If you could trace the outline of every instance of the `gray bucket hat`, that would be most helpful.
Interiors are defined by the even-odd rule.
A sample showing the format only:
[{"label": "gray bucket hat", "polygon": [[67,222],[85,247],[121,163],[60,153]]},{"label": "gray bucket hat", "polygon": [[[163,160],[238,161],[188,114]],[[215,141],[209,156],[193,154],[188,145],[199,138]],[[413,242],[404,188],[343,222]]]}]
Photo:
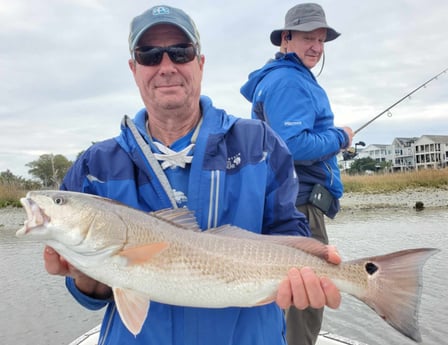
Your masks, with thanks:
[{"label": "gray bucket hat", "polygon": [[270,38],[272,43],[277,46],[281,46],[281,33],[286,30],[309,32],[321,28],[327,28],[327,36],[325,41],[331,41],[337,38],[340,34],[331,27],[327,25],[324,11],[320,5],[313,3],[305,3],[294,6],[286,13],[285,20],[285,27],[282,29],[275,30],[271,33]]}]

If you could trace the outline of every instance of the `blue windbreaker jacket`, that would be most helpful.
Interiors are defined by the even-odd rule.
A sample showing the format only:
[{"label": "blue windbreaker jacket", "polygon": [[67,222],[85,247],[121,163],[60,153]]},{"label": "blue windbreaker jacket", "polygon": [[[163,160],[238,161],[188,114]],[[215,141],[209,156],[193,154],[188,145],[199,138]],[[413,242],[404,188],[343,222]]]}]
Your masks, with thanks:
[{"label": "blue windbreaker jacket", "polygon": [[286,143],[293,157],[296,170],[300,183],[299,193],[297,197],[297,205],[307,204],[313,186],[319,183],[328,189],[334,198],[332,207],[327,215],[331,217],[335,216],[339,209],[339,199],[344,192],[336,157],[341,148],[346,148],[349,144],[349,138],[342,128],[334,127],[334,116],[326,92],[317,82],[311,71],[305,67],[295,53],[282,54],[278,53],[275,59],[270,61],[260,69],[253,72],[249,75],[249,79],[241,89],[242,95],[252,103],[252,117],[266,121]]},{"label": "blue windbreaker jacket", "polygon": [[[201,96],[203,122],[197,139],[191,166],[188,190],[188,208],[194,210],[199,224],[202,229],[228,224],[232,224],[257,233],[310,236],[306,218],[295,210],[295,200],[298,187],[291,157],[285,145],[272,130],[261,121],[239,119],[213,107],[209,98]],[[142,332],[135,337],[122,324],[113,301],[96,300],[83,294],[76,288],[72,279],[67,277],[66,285],[76,300],[85,307],[94,310],[107,306],[101,329],[100,344],[117,345],[133,344],[196,345],[243,345],[247,344],[268,345],[285,344],[285,326],[283,313],[275,303],[259,307],[214,309],[181,307],[152,302]],[[64,179],[62,189],[94,194],[114,199],[141,210],[150,211],[171,207],[169,199],[142,152],[141,148],[129,128],[123,120],[120,136],[93,145],[77,160]],[[136,116],[134,122],[141,136],[150,144],[145,128],[146,112],[143,108]]]}]

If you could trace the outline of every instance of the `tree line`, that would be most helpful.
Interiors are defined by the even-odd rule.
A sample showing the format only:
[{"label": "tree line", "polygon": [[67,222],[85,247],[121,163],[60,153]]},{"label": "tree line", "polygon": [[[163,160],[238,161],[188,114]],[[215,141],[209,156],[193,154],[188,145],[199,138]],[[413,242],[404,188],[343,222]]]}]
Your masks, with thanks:
[{"label": "tree line", "polygon": [[[22,177],[14,175],[9,169],[0,173],[0,183],[4,185],[14,185],[26,190],[38,188],[59,188],[62,181],[69,168],[73,165],[73,161],[71,161],[61,154],[43,154],[37,159],[26,164],[26,166],[30,168],[27,172],[35,179],[25,179]],[[377,171],[379,167],[377,162],[369,157],[355,160],[347,172],[350,174],[362,174],[366,171]],[[381,169],[388,168],[381,165]]]},{"label": "tree line", "polygon": [[9,169],[0,173],[0,183],[4,185],[14,185],[26,190],[40,188],[38,187],[49,188],[59,188],[63,178],[67,172],[69,168],[73,165],[73,161],[68,160],[66,157],[60,154],[43,154],[36,160],[30,162],[25,165],[30,168],[27,172],[35,179],[25,179],[22,177],[14,175]]},{"label": "tree line", "polygon": [[[344,170],[344,172],[350,175],[362,175],[366,173],[388,172],[390,171],[392,163],[389,161],[385,161],[379,162],[375,160],[370,157],[365,157],[367,158],[362,158],[354,159],[352,163],[349,168]],[[341,171],[344,168],[340,165]]]}]

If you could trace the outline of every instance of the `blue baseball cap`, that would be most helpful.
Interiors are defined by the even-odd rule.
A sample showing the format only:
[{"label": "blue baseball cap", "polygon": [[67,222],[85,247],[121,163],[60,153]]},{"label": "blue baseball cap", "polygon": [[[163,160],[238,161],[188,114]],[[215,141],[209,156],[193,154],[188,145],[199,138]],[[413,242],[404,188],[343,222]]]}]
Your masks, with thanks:
[{"label": "blue baseball cap", "polygon": [[198,46],[198,51],[200,51],[200,38],[199,33],[195,24],[191,18],[186,13],[180,9],[168,6],[161,5],[159,6],[155,6],[144,12],[140,15],[135,17],[132,21],[130,26],[129,43],[129,48],[132,53],[144,32],[153,26],[159,24],[170,24],[176,26],[184,32],[194,45]]}]

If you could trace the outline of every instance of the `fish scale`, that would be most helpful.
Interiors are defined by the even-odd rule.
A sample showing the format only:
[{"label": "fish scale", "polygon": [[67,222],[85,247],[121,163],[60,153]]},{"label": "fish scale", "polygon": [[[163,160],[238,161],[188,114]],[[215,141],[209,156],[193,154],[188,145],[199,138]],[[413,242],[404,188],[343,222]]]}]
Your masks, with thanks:
[{"label": "fish scale", "polygon": [[388,254],[349,261],[336,265],[326,262],[327,247],[314,239],[295,236],[275,236],[259,235],[231,225],[200,231],[192,213],[186,209],[166,210],[150,213],[139,211],[105,198],[81,193],[62,191],[31,191],[21,201],[29,218],[17,233],[18,237],[32,237],[51,246],[70,263],[87,275],[111,287],[120,317],[131,332],[138,334],[147,315],[151,300],[174,305],[212,308],[237,307],[251,307],[274,301],[279,285],[291,267],[311,267],[317,275],[329,277],[341,291],[352,295],[365,303],[393,327],[406,336],[416,341],[421,341],[417,317],[422,290],[422,269],[427,259],[439,250],[432,248],[415,248]]}]

